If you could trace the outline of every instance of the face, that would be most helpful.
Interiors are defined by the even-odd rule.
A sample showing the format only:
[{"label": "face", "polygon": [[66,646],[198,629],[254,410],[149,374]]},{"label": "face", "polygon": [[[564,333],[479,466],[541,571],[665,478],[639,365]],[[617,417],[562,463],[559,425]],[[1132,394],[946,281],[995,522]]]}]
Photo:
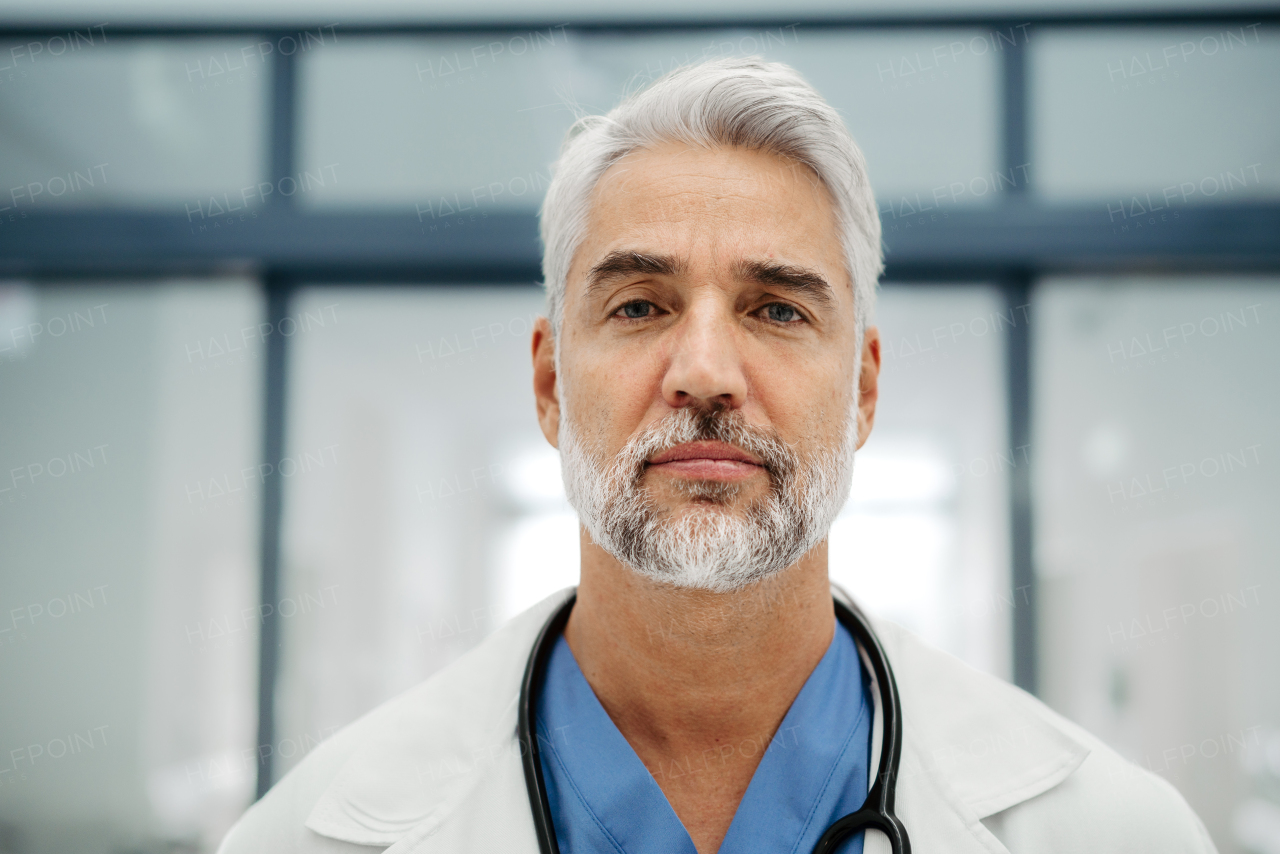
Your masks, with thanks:
[{"label": "face", "polygon": [[586,238],[574,256],[567,281],[558,362],[548,326],[540,323],[534,338],[535,388],[543,432],[562,452],[569,495],[594,541],[632,568],[677,584],[720,590],[733,589],[790,565],[821,540],[847,494],[853,451],[869,432],[874,414],[880,342],[874,329],[868,329],[860,354],[856,346],[853,288],[845,265],[833,201],[812,171],[772,154],[735,149],[701,149],[669,144],[631,153],[608,170],[595,188]]}]

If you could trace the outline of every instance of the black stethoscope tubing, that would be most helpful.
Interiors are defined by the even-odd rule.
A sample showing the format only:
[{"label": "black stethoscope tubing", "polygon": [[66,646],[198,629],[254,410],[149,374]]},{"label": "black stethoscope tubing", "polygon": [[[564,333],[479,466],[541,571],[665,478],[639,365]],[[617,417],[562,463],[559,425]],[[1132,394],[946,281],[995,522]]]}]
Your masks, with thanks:
[{"label": "black stethoscope tubing", "polygon": [[[839,844],[852,835],[868,828],[879,829],[889,838],[892,854],[910,854],[910,843],[906,829],[893,811],[902,744],[902,717],[896,681],[883,648],[865,616],[855,607],[834,599],[836,616],[866,654],[878,682],[882,711],[883,728],[881,749],[876,776],[860,809],[839,819],[828,827],[813,849],[814,854],[833,854]],[[576,591],[548,619],[535,640],[522,681],[518,710],[517,735],[521,748],[524,773],[540,854],[560,854],[543,777],[538,740],[533,735],[534,716],[539,688],[543,683],[550,653],[555,640],[562,633],[576,599]]]}]

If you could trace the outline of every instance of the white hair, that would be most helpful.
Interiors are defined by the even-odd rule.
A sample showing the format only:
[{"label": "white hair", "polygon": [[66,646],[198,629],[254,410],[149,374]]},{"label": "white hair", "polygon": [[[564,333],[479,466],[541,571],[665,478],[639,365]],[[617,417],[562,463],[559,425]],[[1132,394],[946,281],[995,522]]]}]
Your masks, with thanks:
[{"label": "white hair", "polygon": [[585,237],[593,190],[608,168],[630,152],[667,141],[701,147],[736,147],[773,153],[810,167],[833,197],[848,272],[854,288],[857,346],[873,313],[877,280],[883,269],[880,222],[862,154],[838,114],[792,67],[751,57],[714,59],[675,69],[624,100],[606,115],[579,118],[569,131],[542,206],[540,227],[544,247],[543,272],[548,298],[548,312],[557,340],[563,318],[566,281],[573,256]]}]

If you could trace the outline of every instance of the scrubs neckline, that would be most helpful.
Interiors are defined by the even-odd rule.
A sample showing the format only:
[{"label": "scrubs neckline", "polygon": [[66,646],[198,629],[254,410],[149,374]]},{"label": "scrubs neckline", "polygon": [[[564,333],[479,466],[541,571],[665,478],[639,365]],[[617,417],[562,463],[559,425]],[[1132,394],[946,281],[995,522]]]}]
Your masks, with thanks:
[{"label": "scrubs neckline", "polygon": [[[811,847],[832,820],[859,807],[866,795],[871,706],[860,657],[849,631],[837,621],[829,647],[804,683],[772,739],[747,739],[733,747],[734,752],[764,751],[720,848],[720,852],[798,852]],[[538,704],[538,730],[553,817],[576,805],[594,828],[555,828],[563,846],[595,830],[617,854],[697,854],[691,839],[655,778],[611,720],[583,675],[563,635],[555,640]],[[661,774],[701,773],[722,758],[703,754],[656,770]],[[829,815],[839,801],[843,811]],[[846,844],[841,851],[859,850]],[[577,803],[559,803],[563,797]]]}]

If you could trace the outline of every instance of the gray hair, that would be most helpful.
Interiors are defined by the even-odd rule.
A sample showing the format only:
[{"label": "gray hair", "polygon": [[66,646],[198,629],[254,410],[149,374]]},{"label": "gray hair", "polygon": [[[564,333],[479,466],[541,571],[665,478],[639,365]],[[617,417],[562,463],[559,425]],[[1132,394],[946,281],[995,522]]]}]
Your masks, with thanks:
[{"label": "gray hair", "polygon": [[735,147],[772,152],[810,167],[824,184],[835,201],[847,270],[853,283],[858,346],[873,312],[877,281],[883,269],[880,222],[862,154],[838,114],[791,66],[750,57],[715,59],[675,69],[648,86],[630,95],[606,115],[579,118],[569,131],[541,209],[541,234],[544,246],[543,273],[547,291],[549,317],[557,339],[563,318],[566,282],[573,256],[585,237],[592,192],[607,169],[630,152],[664,142],[679,142],[698,147]]}]

